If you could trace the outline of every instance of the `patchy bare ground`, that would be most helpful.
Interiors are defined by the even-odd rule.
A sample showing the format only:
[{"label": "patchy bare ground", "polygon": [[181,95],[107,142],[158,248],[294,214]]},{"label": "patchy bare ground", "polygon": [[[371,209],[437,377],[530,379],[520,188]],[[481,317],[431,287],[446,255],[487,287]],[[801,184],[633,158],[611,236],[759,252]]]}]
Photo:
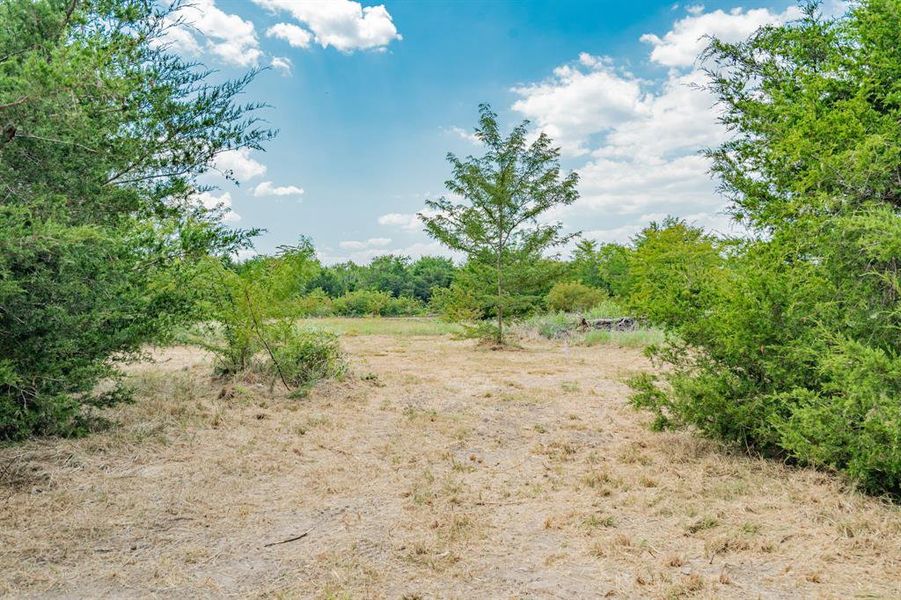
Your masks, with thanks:
[{"label": "patchy bare ground", "polygon": [[344,339],[355,373],[348,381],[321,386],[309,398],[294,401],[253,382],[228,385],[210,381],[207,357],[189,348],[160,351],[157,362],[132,369],[142,400],[110,414],[120,425],[82,440],[36,442],[0,450],[0,592],[15,597],[84,597],[473,598],[854,598],[901,598],[901,510],[849,491],[828,475],[734,455],[685,433],[658,434],[646,430],[646,417],[626,407],[625,375],[648,366],[638,351],[611,347],[577,348],[534,342],[519,351],[494,352],[443,337],[363,335]]}]

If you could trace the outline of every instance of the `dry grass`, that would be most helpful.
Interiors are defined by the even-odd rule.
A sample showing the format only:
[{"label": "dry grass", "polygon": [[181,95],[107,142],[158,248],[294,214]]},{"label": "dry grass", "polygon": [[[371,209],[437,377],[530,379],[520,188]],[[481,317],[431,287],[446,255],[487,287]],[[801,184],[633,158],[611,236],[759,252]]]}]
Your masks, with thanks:
[{"label": "dry grass", "polygon": [[[140,402],[111,411],[116,427],[81,440],[42,440],[0,450],[0,593],[15,597],[177,597],[448,598],[503,597],[796,598],[901,597],[901,515],[897,507],[853,493],[829,475],[735,455],[686,433],[651,433],[644,416],[625,407],[624,375],[649,366],[636,350],[530,342],[516,353],[479,350],[469,342],[399,333],[345,338],[357,376],[319,387],[306,399],[293,401],[251,380],[225,385],[211,380],[206,357],[190,348],[159,351],[160,363],[137,365],[131,376],[141,394]],[[307,532],[300,540],[266,547]]]}]

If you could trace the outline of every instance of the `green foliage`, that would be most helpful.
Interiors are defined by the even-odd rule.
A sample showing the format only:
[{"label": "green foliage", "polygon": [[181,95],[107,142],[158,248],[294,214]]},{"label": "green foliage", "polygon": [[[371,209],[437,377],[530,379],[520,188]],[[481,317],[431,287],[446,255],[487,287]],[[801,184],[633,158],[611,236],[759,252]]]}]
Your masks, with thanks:
[{"label": "green foliage", "polygon": [[425,303],[430,303],[434,290],[447,288],[452,282],[456,269],[452,261],[446,258],[425,256],[415,261],[403,256],[385,255],[373,259],[369,265],[358,265],[352,262],[347,262],[327,267],[321,267],[316,275],[306,282],[305,286],[307,290],[321,289],[332,298],[337,298],[351,292],[362,290],[381,291],[396,297],[406,296],[415,298]]},{"label": "green foliage", "polygon": [[427,304],[431,301],[433,295],[436,291],[448,288],[451,284],[457,269],[449,258],[424,256],[413,263],[409,271],[412,281],[412,296]]},{"label": "green foliage", "polygon": [[356,264],[352,262],[346,262],[327,267],[323,267],[319,272],[307,285],[310,290],[321,289],[332,298],[336,298],[350,292],[365,287],[364,280],[365,267]]},{"label": "green foliage", "polygon": [[608,298],[607,294],[599,289],[593,288],[578,282],[562,282],[554,285],[546,297],[546,305],[549,310],[554,311],[575,312],[587,310]]},{"label": "green foliage", "polygon": [[345,370],[343,358],[335,334],[299,328],[294,321],[298,301],[290,291],[299,271],[304,269],[311,255],[309,245],[304,241],[298,247],[283,246],[278,255],[235,268],[218,261],[206,261],[202,277],[198,277],[195,284],[205,291],[204,300],[205,313],[213,320],[202,326],[200,336],[190,340],[212,352],[215,358],[215,371],[221,375],[239,376],[247,372],[256,372],[268,375],[273,383],[280,381],[286,388],[301,393],[321,378],[340,376]]},{"label": "green foliage", "polygon": [[304,329],[291,322],[283,321],[268,326],[265,335],[272,355],[263,365],[273,379],[277,377],[302,396],[318,380],[341,377],[346,373],[347,365],[340,347],[338,337],[334,333],[313,329]]},{"label": "green foliage", "polygon": [[578,177],[573,173],[561,178],[559,163],[559,150],[552,147],[550,138],[542,133],[532,144],[527,144],[527,123],[519,124],[506,138],[501,134],[495,113],[486,105],[481,105],[479,126],[475,133],[487,150],[481,158],[472,157],[462,160],[452,154],[447,155],[452,167],[452,178],[445,183],[449,191],[464,199],[464,203],[456,203],[446,198],[426,202],[429,212],[420,215],[428,234],[450,248],[466,254],[475,281],[491,281],[491,295],[487,295],[481,285],[475,294],[487,299],[496,317],[495,342],[504,343],[504,316],[522,311],[529,302],[528,294],[523,294],[517,280],[530,278],[531,268],[546,250],[561,244],[572,237],[561,235],[562,224],[542,224],[537,218],[553,208],[573,203],[579,195],[576,189]]},{"label": "green foliage", "polygon": [[630,316],[632,315],[617,301],[608,298],[597,303],[584,313],[585,319],[616,318]]},{"label": "green foliage", "polygon": [[385,292],[369,290],[359,290],[353,292],[349,292],[333,301],[333,309],[335,314],[345,316],[400,316],[421,314],[424,310],[423,304],[414,298],[404,297],[396,298]]},{"label": "green foliage", "polygon": [[221,151],[242,147],[259,148],[273,133],[257,128],[251,114],[258,106],[235,103],[254,75],[219,84],[210,83],[206,72],[168,53],[159,42],[172,10],[142,0],[33,1],[0,3],[0,176],[5,191],[0,204],[0,431],[0,438],[15,439],[34,434],[73,434],[84,430],[87,407],[109,400],[93,394],[99,380],[116,375],[116,364],[135,356],[144,342],[164,340],[174,326],[198,318],[194,280],[199,259],[212,254],[227,255],[245,244],[251,232],[229,231],[191,199],[198,178]]},{"label": "green foliage", "polygon": [[614,243],[607,243],[599,245],[595,241],[581,240],[574,251],[571,266],[573,275],[583,284],[604,290],[611,296],[623,296],[627,294],[629,281],[629,257],[632,251],[626,246]]},{"label": "green foliage", "polygon": [[296,314],[301,310],[299,303],[303,303],[302,292],[310,281],[319,273],[320,267],[312,242],[306,238],[301,238],[297,244],[279,246],[276,256],[258,256],[236,266],[234,270],[243,281],[255,282],[265,285],[266,299],[259,309],[266,317],[290,316]]},{"label": "green foliage", "polygon": [[334,314],[334,309],[333,302],[326,292],[320,288],[316,288],[310,292],[293,300],[291,303],[290,310],[292,314],[302,317],[322,317],[329,316]]},{"label": "green foliage", "polygon": [[657,383],[647,378],[634,382],[636,404],[656,412],[658,425],[692,425],[707,434],[767,453],[785,456],[799,462],[843,471],[869,492],[901,495],[901,282],[898,275],[901,240],[901,11],[895,0],[863,0],[837,21],[821,19],[812,4],[799,22],[763,29],[746,41],[732,45],[714,40],[707,53],[714,91],[719,97],[734,138],[710,153],[737,216],[758,234],[754,239],[723,244],[678,225],[646,233],[637,243],[631,266],[632,304],[673,335],[652,354],[671,366]]},{"label": "green foliage", "polygon": [[347,293],[336,299],[333,303],[335,314],[346,316],[378,316],[383,314],[392,299],[391,295],[382,291],[360,290]]},{"label": "green foliage", "polygon": [[433,313],[441,316],[444,320],[454,323],[469,322],[485,318],[485,309],[474,291],[468,287],[461,281],[456,281],[446,288],[436,289],[433,293],[429,307]]},{"label": "green foliage", "polygon": [[683,220],[668,218],[662,223],[652,223],[634,238],[634,250],[629,256],[628,268],[631,279],[628,305],[658,325],[671,325],[697,319],[706,310],[705,297],[707,289],[717,281],[722,264],[717,241],[704,233],[702,229],[687,225]]}]

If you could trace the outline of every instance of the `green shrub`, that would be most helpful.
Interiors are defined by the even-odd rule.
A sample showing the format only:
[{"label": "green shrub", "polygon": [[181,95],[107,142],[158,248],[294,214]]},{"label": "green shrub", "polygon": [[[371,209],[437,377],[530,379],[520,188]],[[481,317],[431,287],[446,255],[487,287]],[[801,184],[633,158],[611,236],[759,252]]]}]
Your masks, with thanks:
[{"label": "green shrub", "polygon": [[332,299],[321,288],[317,288],[302,296],[291,301],[291,311],[295,316],[304,317],[323,317],[332,315],[335,313]]},{"label": "green shrub", "polygon": [[430,309],[444,320],[453,323],[469,322],[481,319],[485,317],[482,306],[475,294],[465,286],[456,282],[450,286],[434,290],[430,304]]},{"label": "green shrub", "polygon": [[596,304],[582,314],[587,319],[618,318],[633,315],[622,307],[621,303],[608,298]]},{"label": "green shrub", "polygon": [[532,316],[528,318],[522,323],[522,327],[527,330],[535,331],[541,336],[550,339],[562,337],[572,332],[578,325],[581,319],[578,315],[562,312],[552,313]]},{"label": "green shrub", "polygon": [[421,314],[424,312],[424,305],[415,298],[403,297],[396,298],[385,292],[369,290],[359,290],[349,292],[333,301],[334,314],[345,316],[405,316]]},{"label": "green shrub", "polygon": [[587,310],[608,298],[607,294],[602,290],[588,286],[578,282],[561,282],[552,287],[545,300],[548,309],[552,311],[575,312]]},{"label": "green shrub", "polygon": [[392,298],[382,312],[382,316],[413,316],[425,314],[425,305],[417,298],[405,296]]},{"label": "green shrub", "polygon": [[385,292],[366,290],[359,290],[346,293],[340,297],[335,299],[333,303],[335,314],[345,316],[377,316],[382,314],[391,302],[392,296]]},{"label": "green shrub", "polygon": [[268,326],[265,335],[268,348],[267,355],[263,357],[262,367],[273,378],[277,377],[282,380],[289,386],[302,393],[319,380],[343,376],[348,368],[340,348],[338,336],[325,331],[302,328],[294,324],[284,322]]},{"label": "green shrub", "polygon": [[804,4],[804,17],[782,26],[765,28],[740,44],[712,42],[706,59],[732,139],[709,153],[734,211],[756,235],[724,243],[674,220],[641,233],[630,259],[631,306],[672,334],[651,353],[669,366],[655,380],[648,376],[633,381],[633,403],[656,412],[658,425],[687,425],[746,449],[844,473],[866,491],[901,497],[901,225],[897,173],[901,171],[901,107],[897,92],[901,61],[897,37],[901,22],[896,0],[864,0],[853,4],[846,15],[835,20],[818,17],[816,3]]}]

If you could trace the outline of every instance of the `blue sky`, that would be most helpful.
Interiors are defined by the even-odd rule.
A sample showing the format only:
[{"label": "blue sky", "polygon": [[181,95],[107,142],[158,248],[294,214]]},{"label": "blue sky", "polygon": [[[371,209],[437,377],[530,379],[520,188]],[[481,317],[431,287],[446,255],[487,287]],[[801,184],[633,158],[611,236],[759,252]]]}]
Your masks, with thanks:
[{"label": "blue sky", "polygon": [[363,263],[375,255],[391,252],[415,256],[445,252],[424,234],[414,220],[426,197],[440,195],[449,171],[445,153],[478,154],[480,146],[469,139],[480,102],[489,102],[508,126],[524,118],[551,135],[563,150],[563,165],[581,173],[581,200],[551,217],[592,239],[625,241],[650,220],[672,213],[719,231],[730,231],[722,198],[717,195],[699,148],[720,142],[725,134],[716,122],[713,99],[690,85],[704,80],[694,59],[706,34],[737,40],[764,24],[781,22],[797,14],[792,2],[707,2],[704,6],[642,0],[627,2],[540,1],[386,1],[382,4],[344,0],[197,0],[183,15],[193,27],[171,31],[172,48],[232,77],[253,66],[268,67],[248,89],[248,99],[271,104],[264,117],[281,133],[265,152],[234,153],[219,160],[221,169],[233,169],[240,187],[213,176],[218,189],[200,198],[207,204],[223,203],[233,210],[227,220],[239,226],[265,228],[256,250],[266,253],[303,235],[311,236],[325,262],[353,259]]}]

